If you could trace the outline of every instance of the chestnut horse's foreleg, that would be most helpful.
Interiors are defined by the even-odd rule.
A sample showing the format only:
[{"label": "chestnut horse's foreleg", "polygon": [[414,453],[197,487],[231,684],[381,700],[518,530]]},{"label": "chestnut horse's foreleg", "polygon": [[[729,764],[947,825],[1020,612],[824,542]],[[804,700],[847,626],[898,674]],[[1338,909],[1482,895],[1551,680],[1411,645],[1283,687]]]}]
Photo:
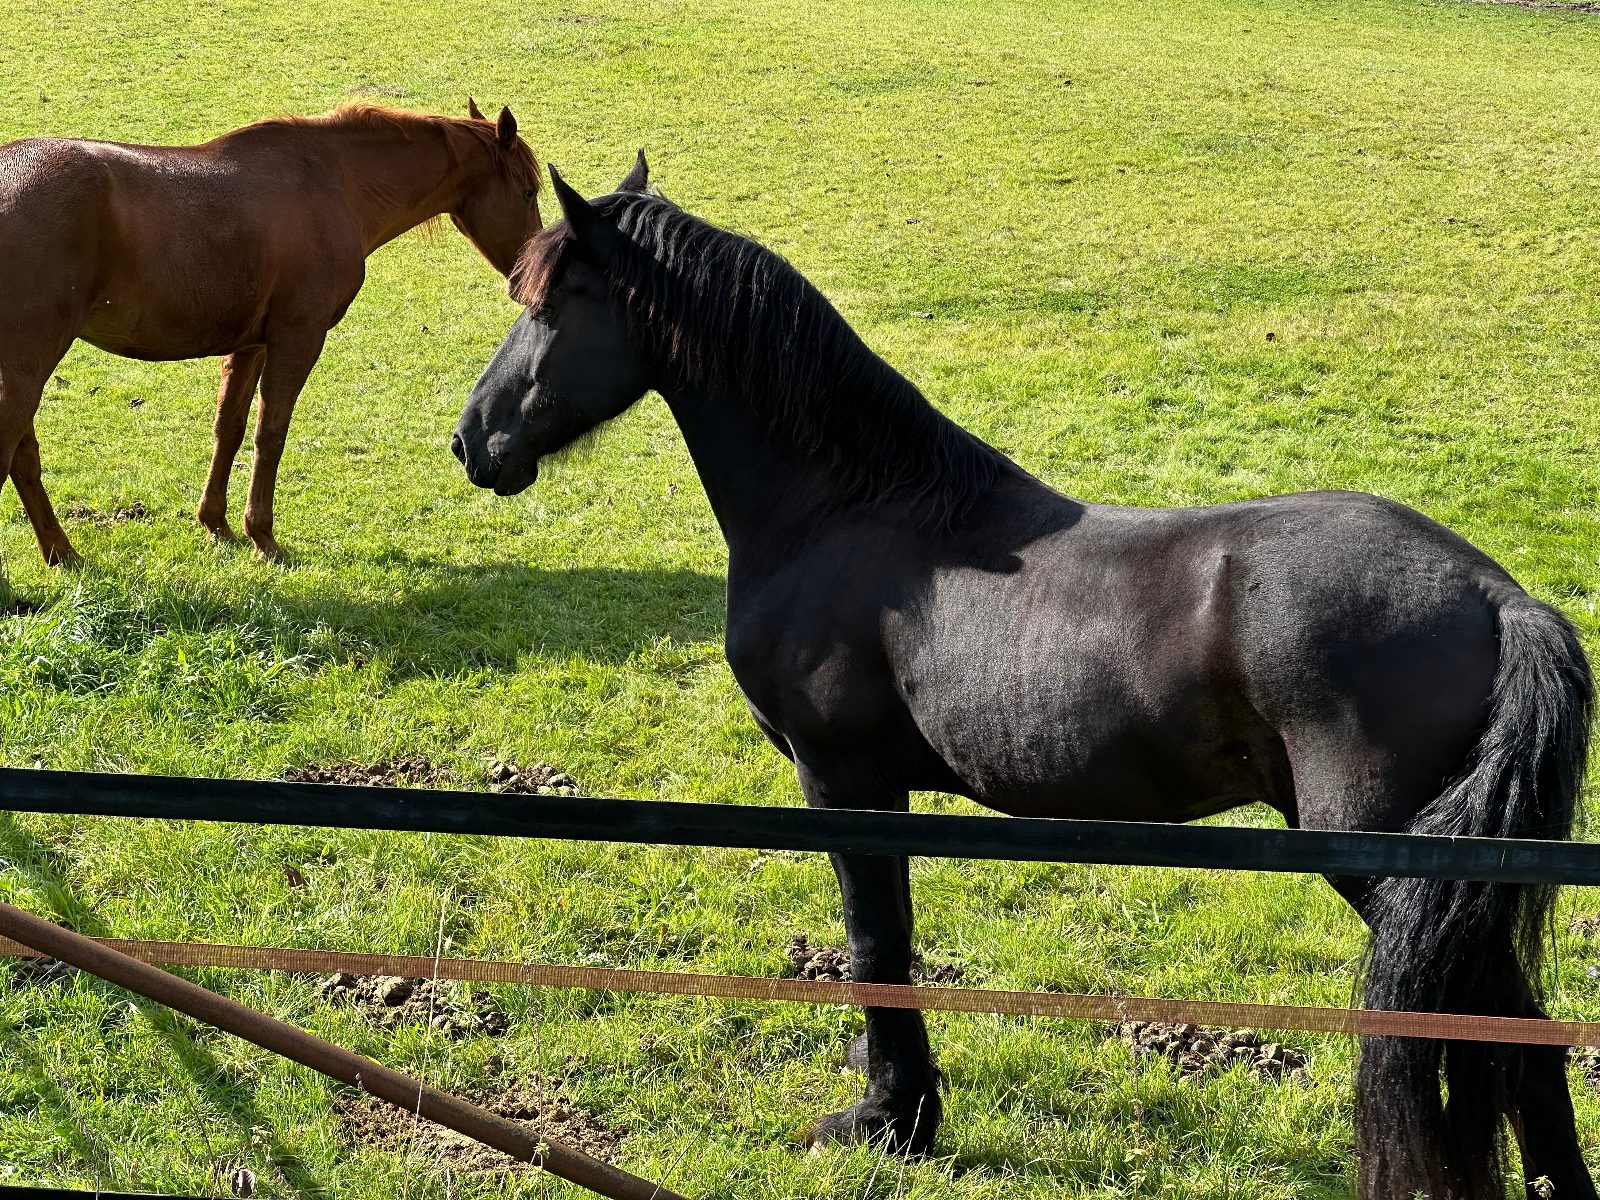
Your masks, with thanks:
[{"label": "chestnut horse's foreleg", "polygon": [[48,565],[73,565],[81,561],[59,522],[43,485],[38,441],[31,423],[16,448],[11,463],[10,474],[22,504],[32,526],[42,554]]},{"label": "chestnut horse's foreleg", "polygon": [[78,561],[78,557],[55,515],[42,483],[38,444],[34,431],[34,418],[42,395],[44,383],[60,356],[59,352],[38,370],[23,371],[0,368],[0,486],[11,477],[47,564],[59,565]]},{"label": "chestnut horse's foreleg", "polygon": [[246,534],[255,546],[256,556],[264,561],[281,561],[287,556],[273,537],[273,506],[276,478],[294,406],[304,385],[321,352],[326,334],[321,329],[294,337],[269,340],[261,382],[261,401],[254,442],[254,460],[244,521]]},{"label": "chestnut horse's foreleg", "polygon": [[[807,1143],[873,1141],[898,1152],[920,1154],[930,1150],[942,1115],[937,1078],[923,1016],[916,1010],[869,1008],[865,1009],[867,1086],[864,1097],[850,1108],[818,1119],[806,1133]],[[841,887],[854,981],[909,984],[913,953],[909,866],[904,857],[837,854],[830,856]],[[887,791],[869,761],[812,757],[797,748],[797,769],[808,804],[814,807],[907,810],[908,794]]]},{"label": "chestnut horse's foreleg", "polygon": [[196,516],[199,523],[217,540],[235,541],[236,537],[227,522],[227,496],[230,474],[247,426],[250,404],[261,378],[265,354],[264,346],[233,353],[223,359],[214,430],[214,452],[205,486]]}]

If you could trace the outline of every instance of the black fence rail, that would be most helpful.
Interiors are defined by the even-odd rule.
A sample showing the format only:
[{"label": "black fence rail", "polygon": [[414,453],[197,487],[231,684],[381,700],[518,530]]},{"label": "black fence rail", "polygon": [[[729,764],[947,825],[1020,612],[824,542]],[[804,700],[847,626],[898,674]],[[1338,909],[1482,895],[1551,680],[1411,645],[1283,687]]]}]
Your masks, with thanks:
[{"label": "black fence rail", "polygon": [[288,825],[663,845],[1346,875],[1444,878],[1493,882],[1600,885],[1600,844],[1406,834],[837,810],[321,784],[70,772],[0,768],[0,811]]}]

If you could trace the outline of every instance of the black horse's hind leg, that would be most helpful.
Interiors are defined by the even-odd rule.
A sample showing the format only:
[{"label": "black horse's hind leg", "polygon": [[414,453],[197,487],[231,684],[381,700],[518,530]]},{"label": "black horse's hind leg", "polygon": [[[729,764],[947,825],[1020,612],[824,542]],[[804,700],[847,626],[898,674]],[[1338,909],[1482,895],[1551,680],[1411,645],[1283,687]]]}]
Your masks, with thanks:
[{"label": "black horse's hind leg", "polygon": [[[1561,1047],[1530,1045],[1495,1047],[1509,1059],[1507,1065],[1513,1080],[1508,1098],[1510,1111],[1506,1113],[1518,1144],[1528,1200],[1600,1200],[1580,1148],[1566,1072],[1566,1050]],[[1362,878],[1329,876],[1328,881],[1365,920],[1370,920],[1366,904],[1373,881]],[[1547,1016],[1525,979],[1516,988],[1522,995],[1502,1014],[1540,1019]],[[1522,968],[1508,946],[1495,952],[1504,958],[1506,976],[1519,976]],[[1468,1053],[1481,1052],[1482,1046],[1463,1047]],[[1495,1004],[1482,1002],[1477,1007],[1493,1009]]]},{"label": "black horse's hind leg", "polygon": [[[817,1119],[806,1133],[807,1144],[835,1141],[877,1141],[896,1151],[919,1154],[930,1150],[941,1115],[938,1082],[923,1017],[917,1010],[866,1008],[866,1091],[864,1097],[849,1109]],[[897,857],[835,854],[830,856],[842,890],[853,980],[860,982],[909,984],[912,959],[912,917],[907,859]],[[908,796],[883,787],[870,764],[849,760],[814,764],[801,757],[797,771],[808,803],[815,807],[907,810]]]},{"label": "black horse's hind leg", "polygon": [[[1561,1047],[1528,1045],[1520,1048],[1521,1070],[1513,1091],[1514,1114],[1511,1119],[1519,1146],[1529,1200],[1542,1200],[1547,1197],[1571,1200],[1596,1200],[1597,1192],[1579,1147],[1566,1069],[1566,1050]],[[1548,1016],[1529,994],[1522,1015],[1539,1019]]]}]

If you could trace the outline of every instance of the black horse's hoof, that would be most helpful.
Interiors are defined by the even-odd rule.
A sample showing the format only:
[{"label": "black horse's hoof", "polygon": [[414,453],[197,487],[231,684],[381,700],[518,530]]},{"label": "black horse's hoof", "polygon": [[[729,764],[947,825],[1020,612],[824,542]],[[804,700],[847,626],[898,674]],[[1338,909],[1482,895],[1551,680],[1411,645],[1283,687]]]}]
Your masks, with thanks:
[{"label": "black horse's hoof", "polygon": [[869,1143],[882,1146],[890,1152],[916,1157],[930,1153],[941,1114],[941,1107],[936,1095],[929,1094],[907,1105],[893,1106],[878,1100],[864,1099],[844,1111],[824,1116],[813,1123],[805,1134],[805,1144],[813,1149],[830,1144]]}]

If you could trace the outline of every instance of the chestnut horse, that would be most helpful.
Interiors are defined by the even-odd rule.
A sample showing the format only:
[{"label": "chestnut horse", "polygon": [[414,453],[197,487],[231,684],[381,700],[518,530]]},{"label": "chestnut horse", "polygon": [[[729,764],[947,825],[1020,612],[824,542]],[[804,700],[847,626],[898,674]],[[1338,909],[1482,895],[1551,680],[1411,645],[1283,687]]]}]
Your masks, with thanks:
[{"label": "chestnut horse", "polygon": [[322,117],[265,120],[196,146],[158,147],[36,137],[0,146],[0,260],[8,268],[0,297],[0,487],[11,476],[46,561],[55,565],[77,559],[42,485],[34,416],[50,375],[76,338],[125,357],[156,361],[223,355],[213,457],[196,518],[216,538],[234,540],[226,514],[228,478],[259,383],[261,399],[244,527],[260,559],[284,557],[273,535],[273,491],[291,414],[330,330],[342,318],[364,281],[366,256],[403,232],[445,213],[501,274],[509,274],[525,241],[540,229],[538,167],[508,108],[490,123],[469,100],[470,118],[454,119],[356,104]]}]

